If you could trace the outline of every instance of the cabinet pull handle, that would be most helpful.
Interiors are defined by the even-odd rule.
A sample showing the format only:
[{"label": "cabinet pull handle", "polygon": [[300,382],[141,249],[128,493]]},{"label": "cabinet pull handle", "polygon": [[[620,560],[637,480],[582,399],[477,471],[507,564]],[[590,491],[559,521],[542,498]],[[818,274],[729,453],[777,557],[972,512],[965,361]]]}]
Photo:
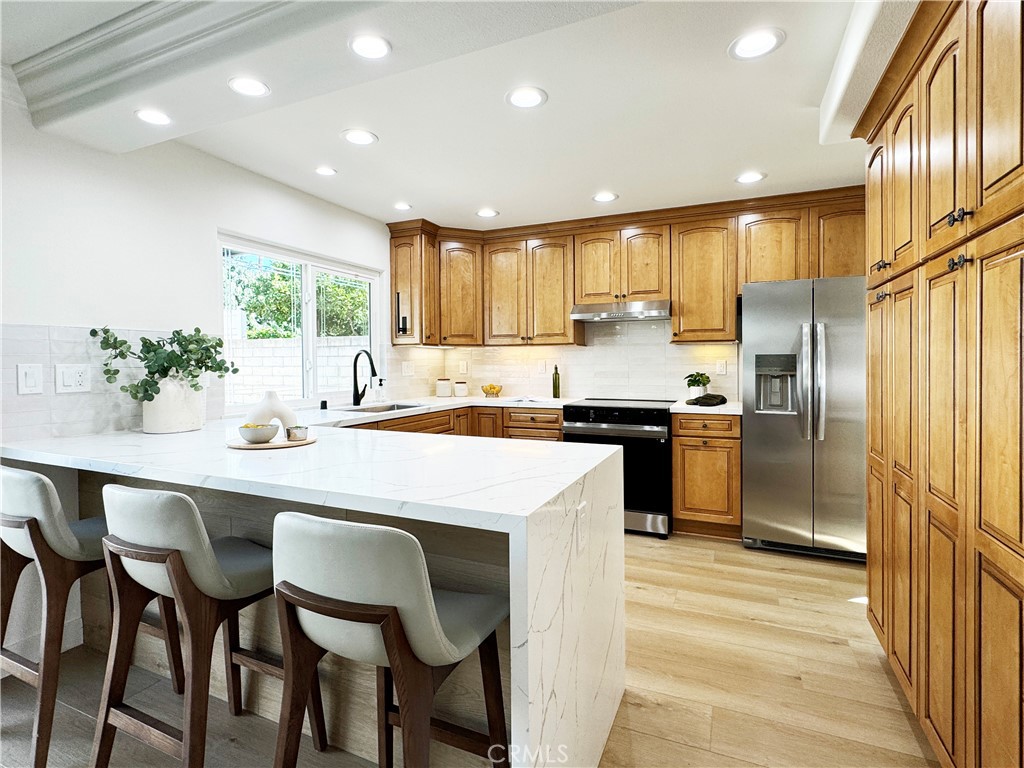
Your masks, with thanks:
[{"label": "cabinet pull handle", "polygon": [[892,265],[892,262],[887,262],[884,258],[871,265],[871,271],[880,271]]},{"label": "cabinet pull handle", "polygon": [[401,315],[401,307],[400,292],[396,292],[395,310],[396,314],[395,320],[396,322],[396,335],[408,335],[407,317]]},{"label": "cabinet pull handle", "polygon": [[965,218],[973,215],[974,211],[972,210],[965,210],[962,206],[954,212],[949,213],[947,216],[947,226],[952,227],[958,223],[963,222]]},{"label": "cabinet pull handle", "polygon": [[876,292],[874,304],[879,302],[890,296],[890,293],[884,291]]},{"label": "cabinet pull handle", "polygon": [[955,260],[953,258],[949,258],[947,262],[947,267],[950,272],[964,267],[968,263],[973,262],[973,258],[967,258],[964,254],[960,254]]}]

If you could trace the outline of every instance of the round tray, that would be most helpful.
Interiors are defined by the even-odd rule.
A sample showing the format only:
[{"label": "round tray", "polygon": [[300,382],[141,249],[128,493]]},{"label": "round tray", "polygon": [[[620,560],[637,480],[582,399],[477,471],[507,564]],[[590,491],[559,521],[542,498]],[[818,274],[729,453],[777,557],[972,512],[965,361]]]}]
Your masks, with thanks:
[{"label": "round tray", "polygon": [[227,447],[240,450],[261,450],[287,448],[297,447],[314,443],[317,441],[317,437],[311,437],[300,441],[288,441],[285,439],[275,439],[266,443],[248,443],[240,438],[226,442]]}]

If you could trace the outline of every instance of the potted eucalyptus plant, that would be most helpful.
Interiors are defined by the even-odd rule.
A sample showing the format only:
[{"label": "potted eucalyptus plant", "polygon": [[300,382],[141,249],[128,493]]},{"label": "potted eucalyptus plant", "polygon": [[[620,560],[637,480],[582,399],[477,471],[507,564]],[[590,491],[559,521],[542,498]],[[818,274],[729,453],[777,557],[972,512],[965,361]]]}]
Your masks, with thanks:
[{"label": "potted eucalyptus plant", "polygon": [[204,422],[202,390],[202,377],[207,372],[216,374],[220,378],[239,372],[235,366],[221,357],[224,342],[221,338],[204,334],[197,326],[191,334],[177,329],[167,338],[140,338],[138,351],[134,350],[129,342],[120,338],[108,328],[90,330],[90,336],[99,339],[100,348],[108,353],[104,361],[104,375],[107,383],[115,383],[122,371],[114,365],[121,361],[132,359],[140,362],[145,371],[139,380],[122,385],[120,389],[135,400],[143,402],[143,433],[173,433],[200,429]]},{"label": "potted eucalyptus plant", "polygon": [[707,393],[707,386],[710,382],[710,378],[706,373],[700,372],[693,372],[686,377],[686,384],[688,388],[689,399],[693,399],[701,396]]}]

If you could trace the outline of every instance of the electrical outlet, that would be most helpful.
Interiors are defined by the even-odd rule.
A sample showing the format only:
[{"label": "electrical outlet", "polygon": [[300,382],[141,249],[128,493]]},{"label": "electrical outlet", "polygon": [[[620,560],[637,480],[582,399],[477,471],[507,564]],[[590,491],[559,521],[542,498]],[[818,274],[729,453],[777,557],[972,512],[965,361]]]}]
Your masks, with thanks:
[{"label": "electrical outlet", "polygon": [[90,391],[89,365],[85,364],[57,364],[55,368],[55,393],[77,393]]},{"label": "electrical outlet", "polygon": [[410,377],[414,375],[415,371],[414,367],[414,363],[410,361],[402,361],[402,375]]},{"label": "electrical outlet", "polygon": [[723,359],[717,361],[716,370],[716,375],[728,375],[728,361]]},{"label": "electrical outlet", "polygon": [[43,392],[42,385],[42,368],[41,364],[17,364],[17,391],[19,395],[26,394],[40,394]]},{"label": "electrical outlet", "polygon": [[577,553],[581,552],[587,544],[589,523],[586,509],[587,505],[587,501],[581,501],[577,508],[576,535],[576,541]]},{"label": "electrical outlet", "polygon": [[464,360],[460,360],[458,363],[458,374],[468,374],[468,361]]}]

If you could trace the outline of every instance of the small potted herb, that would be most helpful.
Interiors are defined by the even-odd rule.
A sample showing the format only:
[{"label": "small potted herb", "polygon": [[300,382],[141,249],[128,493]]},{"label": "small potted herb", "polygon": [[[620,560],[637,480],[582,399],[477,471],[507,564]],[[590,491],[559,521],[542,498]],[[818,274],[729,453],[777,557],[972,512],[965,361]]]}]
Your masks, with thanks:
[{"label": "small potted herb", "polygon": [[710,382],[710,378],[706,373],[700,372],[695,372],[690,374],[686,378],[686,384],[688,388],[689,399],[693,399],[701,396],[707,393],[707,386]]},{"label": "small potted herb", "polygon": [[167,338],[141,338],[138,351],[133,350],[130,343],[105,327],[90,330],[90,336],[99,339],[100,348],[108,353],[104,363],[104,375],[107,383],[115,383],[122,370],[113,366],[119,361],[132,359],[141,363],[145,371],[137,381],[121,385],[120,390],[143,404],[143,431],[147,433],[173,433],[200,429],[204,421],[201,378],[207,371],[222,378],[239,370],[221,357],[222,338],[206,335],[197,327],[190,334],[177,329]]}]

